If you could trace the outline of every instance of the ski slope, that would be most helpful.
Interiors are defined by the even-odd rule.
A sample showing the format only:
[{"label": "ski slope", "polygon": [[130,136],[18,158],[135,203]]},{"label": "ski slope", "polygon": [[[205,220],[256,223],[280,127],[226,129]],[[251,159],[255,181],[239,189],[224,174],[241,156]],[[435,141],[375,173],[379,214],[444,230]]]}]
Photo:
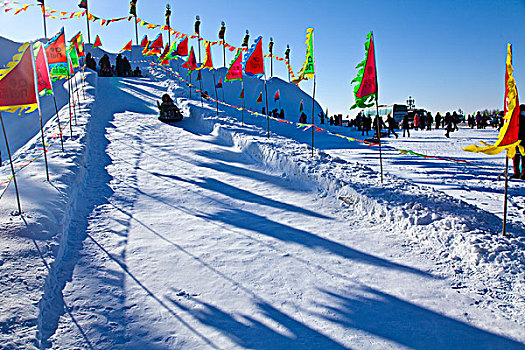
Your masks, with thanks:
[{"label": "ski slope", "polygon": [[[46,183],[41,157],[18,173],[24,216],[10,216],[16,204],[12,185],[0,201],[1,284],[0,307],[0,348],[104,349],[253,348],[331,349],[346,348],[367,349],[402,348],[521,349],[525,348],[523,230],[517,213],[512,219],[513,238],[497,237],[501,219],[489,210],[497,204],[476,205],[484,196],[473,191],[475,185],[491,186],[488,179],[470,178],[463,191],[455,191],[460,170],[473,177],[474,171],[455,166],[441,171],[443,182],[429,176],[438,163],[423,163],[392,152],[385,152],[386,184],[379,184],[375,150],[316,132],[317,149],[313,158],[307,146],[311,135],[290,125],[271,122],[271,139],[266,138],[266,119],[245,115],[246,127],[240,127],[238,110],[221,107],[217,118],[214,103],[197,100],[180,80],[152,68],[145,79],[99,78],[90,73],[72,137],[66,137],[64,154],[56,142],[49,149],[51,184]],[[187,118],[179,124],[162,124],[156,118],[155,102],[165,91],[174,96]],[[418,147],[418,142],[438,145],[425,151],[452,152],[465,136],[446,148],[437,131],[419,135],[402,147]],[[20,158],[39,153],[37,136],[17,150]],[[53,134],[57,119],[50,118],[45,135]],[[245,84],[253,96],[261,86]],[[354,136],[356,131],[333,127],[339,132]],[[511,203],[519,207],[521,198],[518,192]],[[60,117],[68,116],[64,106]]]}]

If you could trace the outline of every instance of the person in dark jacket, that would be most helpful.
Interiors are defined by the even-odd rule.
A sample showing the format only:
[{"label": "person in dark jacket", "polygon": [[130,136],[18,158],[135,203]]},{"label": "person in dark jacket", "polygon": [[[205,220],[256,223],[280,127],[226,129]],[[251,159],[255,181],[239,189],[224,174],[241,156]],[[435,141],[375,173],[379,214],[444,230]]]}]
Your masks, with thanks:
[{"label": "person in dark jacket", "polygon": [[390,137],[390,133],[393,133],[397,140],[398,136],[397,133],[395,131],[396,123],[394,119],[391,114],[390,112],[387,116],[388,134]]},{"label": "person in dark jacket", "polygon": [[430,131],[432,127],[433,122],[434,122],[431,112],[427,112],[426,120],[427,130]]},{"label": "person in dark jacket", "polygon": [[455,130],[454,126],[453,117],[449,114],[451,113],[447,112],[444,119],[445,121],[446,127],[446,131],[445,135],[448,139],[450,136],[450,132],[452,132]]},{"label": "person in dark jacket", "polygon": [[436,129],[439,129],[441,124],[442,118],[440,113],[438,111],[435,117]]},{"label": "person in dark jacket", "polygon": [[374,118],[373,124],[374,130],[374,134],[372,138],[374,138],[376,139],[380,137],[381,131],[381,130],[386,128],[386,127],[381,117],[380,117],[376,115]]},{"label": "person in dark jacket", "polygon": [[405,130],[407,133],[407,137],[410,137],[410,121],[413,117],[408,114],[406,114],[403,116],[402,125],[403,133],[403,137],[405,137]]},{"label": "person in dark jacket", "polygon": [[284,120],[285,118],[285,116],[284,109],[281,109],[279,115],[279,119]]},{"label": "person in dark jacket", "polygon": [[110,77],[113,75],[110,61],[109,56],[106,54],[105,53],[101,59],[100,59],[99,63],[100,69],[100,74],[98,75],[105,77]]},{"label": "person in dark jacket", "polygon": [[304,112],[304,110],[301,114],[299,119],[299,123],[306,124],[307,122],[307,116]]},{"label": "person in dark jacket", "polygon": [[178,107],[174,104],[174,102],[168,94],[164,94],[162,97],[162,102],[159,106],[161,116],[167,116],[165,117],[179,115],[180,111]]},{"label": "person in dark jacket", "polygon": [[[521,154],[518,147],[516,147],[516,154],[513,161],[514,174],[509,178],[519,178],[525,181],[525,156]],[[521,140],[520,145],[521,146],[525,147],[525,104],[521,104],[520,107],[519,126],[518,139]],[[521,164],[521,171],[520,168],[520,162]]]},{"label": "person in dark jacket", "polygon": [[137,66],[134,72],[133,71],[133,76],[136,77],[142,77],[142,73],[139,67]]}]

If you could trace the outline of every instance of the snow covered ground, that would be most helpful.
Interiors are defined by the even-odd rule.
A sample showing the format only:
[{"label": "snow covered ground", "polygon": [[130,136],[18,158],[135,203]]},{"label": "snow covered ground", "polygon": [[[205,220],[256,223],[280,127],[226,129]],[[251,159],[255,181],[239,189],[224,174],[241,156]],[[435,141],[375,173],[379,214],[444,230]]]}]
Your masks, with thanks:
[{"label": "snow covered ground", "polygon": [[[496,181],[498,172],[404,155],[384,151],[385,184],[379,182],[376,150],[319,132],[315,134],[317,149],[313,158],[307,145],[312,135],[285,123],[271,122],[272,138],[266,139],[266,119],[245,114],[246,127],[239,126],[240,112],[223,106],[217,118],[214,104],[189,99],[188,87],[160,72],[151,71],[146,79],[98,79],[91,73],[72,138],[66,138],[64,154],[56,142],[50,147],[51,183],[44,182],[43,161],[40,157],[18,174],[24,216],[9,215],[16,205],[12,185],[0,201],[0,287],[0,348],[108,349],[241,348],[302,348],[525,349],[525,281],[523,184],[511,181],[510,217],[512,237],[498,237],[501,224],[500,200],[503,181]],[[501,168],[501,159],[463,153],[459,147],[480,139],[494,138],[496,132],[461,130],[446,141],[441,131],[415,132],[412,140],[387,140],[386,144],[423,153],[468,158],[481,166]],[[173,126],[156,120],[155,102],[164,91],[174,96],[188,118]],[[38,152],[38,136],[17,151],[20,158]],[[354,137],[359,135],[349,128],[331,127],[332,131]],[[53,134],[54,119],[49,120],[47,136]]]}]

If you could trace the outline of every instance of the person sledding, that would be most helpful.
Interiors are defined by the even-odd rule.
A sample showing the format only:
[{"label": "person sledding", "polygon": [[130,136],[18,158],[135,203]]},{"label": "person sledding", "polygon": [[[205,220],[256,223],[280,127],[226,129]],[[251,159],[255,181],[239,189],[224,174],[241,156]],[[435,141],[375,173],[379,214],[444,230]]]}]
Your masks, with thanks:
[{"label": "person sledding", "polygon": [[171,98],[167,93],[162,96],[162,102],[161,104],[157,101],[158,108],[160,113],[159,120],[164,121],[178,121],[182,120],[183,116],[179,109]]}]

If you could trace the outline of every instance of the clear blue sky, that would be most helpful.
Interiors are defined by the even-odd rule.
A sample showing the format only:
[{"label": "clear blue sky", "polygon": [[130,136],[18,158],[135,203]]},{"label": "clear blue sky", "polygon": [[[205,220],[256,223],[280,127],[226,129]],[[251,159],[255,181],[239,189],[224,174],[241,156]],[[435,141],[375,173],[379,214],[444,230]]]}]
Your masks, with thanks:
[{"label": "clear blue sky", "polygon": [[[513,44],[515,75],[519,91],[525,88],[525,0],[472,0],[352,1],[267,0],[263,1],[176,1],[138,0],[138,17],[152,23],[164,23],[164,4],[172,3],[172,27],[179,31],[192,33],[195,15],[201,15],[201,34],[207,40],[216,40],[221,19],[227,24],[226,38],[229,43],[239,46],[246,30],[250,29],[251,41],[262,34],[266,51],[269,37],[273,36],[275,43],[274,52],[282,57],[287,43],[292,47],[291,59],[294,70],[298,70],[304,58],[304,41],[305,29],[311,26],[315,28],[315,51],[317,82],[316,96],[324,108],[329,108],[330,113],[350,114],[348,108],[354,103],[350,82],[356,75],[355,65],[363,59],[365,37],[370,30],[374,30],[381,104],[404,103],[410,94],[415,98],[417,106],[434,111],[456,110],[460,107],[468,113],[483,108],[501,108],[503,101],[504,73],[507,41]],[[30,40],[43,36],[41,15],[37,8],[30,8],[26,13],[15,16],[0,11],[0,35],[18,41]],[[105,27],[91,23],[92,42],[96,34],[100,34],[105,50],[117,51],[134,36],[133,23],[124,21]],[[128,15],[129,0],[89,0],[90,11],[99,17],[112,18]],[[81,29],[87,41],[85,18],[65,21],[48,20],[48,37],[65,25],[68,38]],[[77,11],[78,0],[46,0],[47,6],[65,11]],[[287,73],[283,63],[274,61],[274,74],[287,79]],[[214,65],[222,67],[222,52],[216,47],[214,54]],[[150,38],[159,32],[139,27],[139,37],[147,33]],[[300,85],[311,94],[311,81]],[[232,59],[231,55],[227,50],[227,64]]]}]

